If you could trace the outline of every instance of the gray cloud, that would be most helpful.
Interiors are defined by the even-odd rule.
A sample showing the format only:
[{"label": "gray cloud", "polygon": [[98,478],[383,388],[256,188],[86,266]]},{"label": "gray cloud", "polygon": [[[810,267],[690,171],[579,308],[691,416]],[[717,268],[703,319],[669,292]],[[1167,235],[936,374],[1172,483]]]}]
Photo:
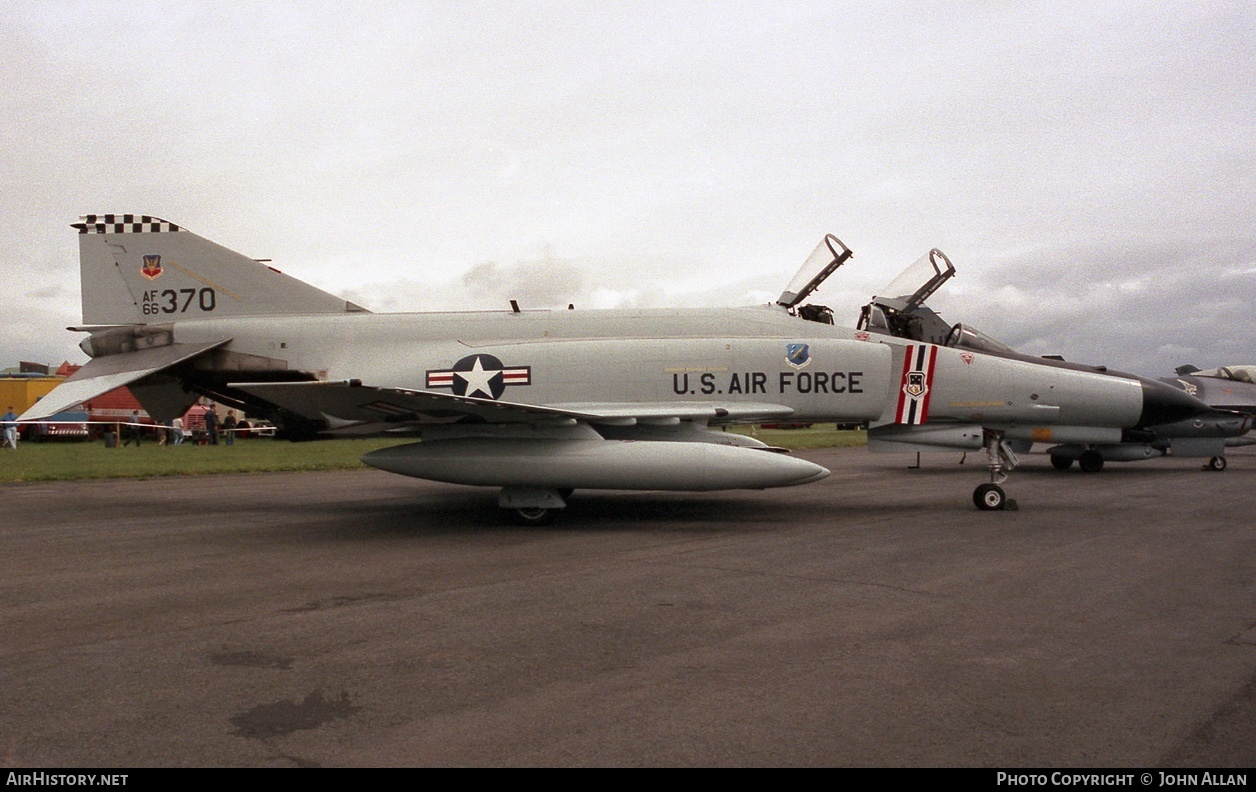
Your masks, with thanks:
[{"label": "gray cloud", "polygon": [[[89,3],[6,2],[6,46],[0,50],[0,199],[8,226],[0,244],[7,289],[0,296],[4,349],[27,348],[50,361],[79,354],[63,325],[77,321],[77,250],[70,224],[80,213],[113,211],[155,214],[375,309],[497,308],[513,297],[528,305],[648,306],[738,303],[771,299],[825,232],[835,232],[857,256],[820,298],[850,320],[863,300],[931,246],[945,249],[960,269],[945,308],[1020,346],[1152,373],[1166,370],[1194,349],[1201,365],[1252,358],[1252,233],[1255,11],[1226,2],[1007,4],[634,3],[585,7],[564,4],[240,3],[121,4],[104,13]],[[27,312],[27,294],[57,308]]]}]

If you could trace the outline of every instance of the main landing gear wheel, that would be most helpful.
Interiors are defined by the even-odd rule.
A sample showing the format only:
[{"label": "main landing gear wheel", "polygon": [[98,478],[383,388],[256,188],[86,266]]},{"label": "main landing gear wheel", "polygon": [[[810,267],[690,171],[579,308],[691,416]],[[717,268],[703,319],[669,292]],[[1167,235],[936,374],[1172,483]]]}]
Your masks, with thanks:
[{"label": "main landing gear wheel", "polygon": [[1081,454],[1078,460],[1079,467],[1083,472],[1090,473],[1096,473],[1102,470],[1104,463],[1103,455],[1100,452],[1093,449],[1088,449]]},{"label": "main landing gear wheel", "polygon": [[541,507],[525,507],[514,509],[511,513],[515,521],[521,525],[532,526],[542,526],[551,524],[555,517],[555,510]]},{"label": "main landing gear wheel", "polygon": [[979,486],[974,490],[973,497],[974,504],[981,510],[1004,510],[1008,504],[1008,500],[1003,489],[996,484],[987,483]]},{"label": "main landing gear wheel", "polygon": [[1223,471],[1227,468],[1228,463],[1225,457],[1221,456],[1214,456],[1209,461],[1205,467],[1206,469],[1218,472]]},{"label": "main landing gear wheel", "polygon": [[498,497],[498,505],[503,512],[503,516],[508,518],[514,523],[526,526],[541,526],[550,524],[557,516],[558,510],[565,508],[566,503],[562,493],[570,493],[570,490],[564,490],[516,487],[503,487]]},{"label": "main landing gear wheel", "polygon": [[1071,458],[1059,455],[1053,455],[1050,457],[1051,463],[1056,470],[1064,471],[1069,469],[1074,461]]}]

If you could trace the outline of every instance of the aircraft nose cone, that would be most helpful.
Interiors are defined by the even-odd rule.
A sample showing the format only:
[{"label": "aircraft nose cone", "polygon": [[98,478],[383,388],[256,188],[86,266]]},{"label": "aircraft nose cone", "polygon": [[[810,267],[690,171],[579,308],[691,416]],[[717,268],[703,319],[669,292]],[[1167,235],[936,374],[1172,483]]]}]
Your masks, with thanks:
[{"label": "aircraft nose cone", "polygon": [[1179,389],[1165,383],[1144,379],[1140,381],[1143,392],[1143,407],[1137,427],[1144,427],[1177,422],[1210,410],[1207,404]]}]

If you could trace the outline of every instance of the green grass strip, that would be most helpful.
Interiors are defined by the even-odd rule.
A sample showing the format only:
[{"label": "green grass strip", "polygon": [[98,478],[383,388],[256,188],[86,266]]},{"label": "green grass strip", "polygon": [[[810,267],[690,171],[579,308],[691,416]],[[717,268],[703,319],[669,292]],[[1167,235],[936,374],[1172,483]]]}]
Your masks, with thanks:
[{"label": "green grass strip", "polygon": [[[100,442],[47,441],[21,443],[16,451],[0,448],[0,482],[122,478],[142,478],[207,474],[364,469],[359,457],[376,449],[414,441],[406,438],[385,438],[324,440],[300,443],[260,438],[241,439],[231,446],[197,446],[186,443],[180,446],[158,446],[155,442],[145,441],[143,445],[108,449]],[[825,447],[841,447],[865,444],[865,434],[861,431],[837,431],[831,424],[793,430],[735,429],[769,444],[794,450]]]},{"label": "green grass strip", "polygon": [[159,446],[153,441],[142,445],[107,449],[102,442],[53,441],[21,443],[16,451],[6,448],[0,451],[0,481],[41,481],[109,478],[140,478],[206,474],[333,470],[361,468],[360,457],[369,451],[403,442],[395,438],[343,439],[297,443],[271,439],[251,438],[237,441],[234,445],[196,446],[188,443],[178,446]]}]

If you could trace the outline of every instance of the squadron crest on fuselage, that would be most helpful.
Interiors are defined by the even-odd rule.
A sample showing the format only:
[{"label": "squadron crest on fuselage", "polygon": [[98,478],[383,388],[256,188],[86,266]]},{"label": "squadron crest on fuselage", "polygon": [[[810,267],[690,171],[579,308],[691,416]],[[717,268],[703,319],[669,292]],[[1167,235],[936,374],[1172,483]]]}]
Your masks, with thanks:
[{"label": "squadron crest on fuselage", "polygon": [[786,346],[786,363],[794,369],[801,369],[807,367],[812,361],[810,354],[810,345],[803,343],[788,343]]},{"label": "squadron crest on fuselage", "polygon": [[153,280],[160,276],[164,270],[161,263],[161,255],[143,255],[143,265],[140,270],[142,275],[149,280]]}]

